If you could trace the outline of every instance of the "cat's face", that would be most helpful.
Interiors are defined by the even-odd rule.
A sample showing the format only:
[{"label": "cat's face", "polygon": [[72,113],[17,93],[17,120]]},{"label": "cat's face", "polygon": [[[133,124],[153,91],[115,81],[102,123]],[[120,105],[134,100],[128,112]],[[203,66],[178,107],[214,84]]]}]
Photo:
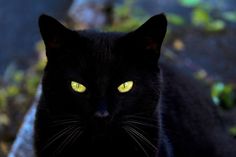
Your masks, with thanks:
[{"label": "cat's face", "polygon": [[[78,126],[82,130],[84,135],[89,137],[91,141],[108,139],[107,136],[118,136],[123,131],[129,134],[132,129],[142,128],[153,133],[148,125],[145,127],[146,123],[153,125],[157,123],[156,111],[160,93],[160,83],[158,61],[160,53],[160,49],[166,30],[166,20],[163,15],[159,15],[152,18],[134,32],[128,33],[103,33],[92,31],[80,31],[76,32],[67,29],[50,17],[44,16],[40,17],[40,30],[46,46],[48,61],[43,80],[43,94],[45,97],[45,106],[49,112],[53,122],[56,116],[65,122],[71,120],[71,124],[76,121]],[[102,137],[102,139],[96,138],[97,137]]]}]

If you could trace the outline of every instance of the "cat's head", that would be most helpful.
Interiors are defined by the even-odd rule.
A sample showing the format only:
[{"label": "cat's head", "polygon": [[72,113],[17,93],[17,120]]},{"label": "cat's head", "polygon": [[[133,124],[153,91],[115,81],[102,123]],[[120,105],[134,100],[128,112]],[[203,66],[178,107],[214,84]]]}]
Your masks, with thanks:
[{"label": "cat's head", "polygon": [[42,15],[39,20],[40,31],[46,47],[46,53],[48,60],[45,70],[43,81],[43,94],[46,107],[52,117],[77,117],[80,125],[91,135],[109,133],[110,130],[128,129],[133,125],[138,125],[135,127],[142,127],[137,123],[155,122],[156,111],[158,102],[160,95],[160,73],[158,63],[161,47],[166,31],[167,22],[164,15],[160,14],[152,17],[136,30],[128,33],[106,33],[89,30],[81,31],[73,31],[65,27],[54,19],[46,15]]}]

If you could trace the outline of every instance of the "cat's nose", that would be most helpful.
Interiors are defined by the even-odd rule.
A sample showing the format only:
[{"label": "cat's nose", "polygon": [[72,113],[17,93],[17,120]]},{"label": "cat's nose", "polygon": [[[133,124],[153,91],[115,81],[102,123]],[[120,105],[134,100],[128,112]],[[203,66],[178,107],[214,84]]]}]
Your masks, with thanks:
[{"label": "cat's nose", "polygon": [[95,113],[95,117],[101,118],[105,118],[109,116],[110,115],[107,109],[107,105],[106,101],[102,100],[101,100],[98,105],[97,107],[97,111]]},{"label": "cat's nose", "polygon": [[110,115],[108,111],[104,110],[103,111],[99,111],[95,112],[95,117],[102,118],[106,118]]}]

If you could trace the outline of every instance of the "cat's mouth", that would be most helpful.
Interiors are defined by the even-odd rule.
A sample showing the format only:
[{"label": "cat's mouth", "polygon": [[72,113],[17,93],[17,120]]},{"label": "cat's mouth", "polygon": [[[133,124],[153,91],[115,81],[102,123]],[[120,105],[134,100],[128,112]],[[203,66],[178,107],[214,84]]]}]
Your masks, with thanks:
[{"label": "cat's mouth", "polygon": [[85,131],[92,136],[96,137],[97,138],[108,136],[115,133],[116,131],[121,129],[121,123],[120,125],[119,121],[109,118],[111,117],[104,118],[100,118],[94,117],[89,120],[91,121],[87,121],[87,125],[85,126],[86,130]]}]

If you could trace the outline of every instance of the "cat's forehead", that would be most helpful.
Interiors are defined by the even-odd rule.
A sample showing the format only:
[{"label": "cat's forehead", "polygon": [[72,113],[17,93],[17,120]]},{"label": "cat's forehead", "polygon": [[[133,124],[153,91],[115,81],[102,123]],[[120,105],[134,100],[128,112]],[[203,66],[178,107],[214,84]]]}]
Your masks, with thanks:
[{"label": "cat's forehead", "polygon": [[[73,66],[73,68],[91,76],[94,75],[104,76],[109,75],[113,72],[120,70],[124,67],[125,63],[125,59],[127,56],[123,57],[120,50],[120,42],[125,34],[121,33],[107,33],[91,31],[80,31],[76,33],[80,36],[73,42],[73,46],[74,48],[70,51],[73,51],[71,56],[69,56],[68,60],[69,60],[68,64]],[[68,45],[69,47],[72,45]]]},{"label": "cat's forehead", "polygon": [[94,31],[88,30],[90,31],[79,31],[77,32],[80,40],[83,40],[84,45],[81,45],[86,49],[92,51],[92,54],[90,55],[93,55],[93,51],[97,56],[97,54],[102,55],[107,55],[107,53],[112,53],[114,49],[122,40],[125,35],[124,33],[104,32],[100,32]]},{"label": "cat's forehead", "polygon": [[[75,45],[76,49],[77,47],[76,53],[78,61],[85,60],[88,64],[93,65],[94,63],[98,67],[104,66],[108,66],[114,62],[116,62],[119,60],[123,60],[122,57],[123,56],[120,49],[121,48],[120,44],[123,39],[124,33],[107,33],[92,31],[80,31],[79,33],[78,31],[79,39]],[[121,51],[124,52],[125,50]]]}]

